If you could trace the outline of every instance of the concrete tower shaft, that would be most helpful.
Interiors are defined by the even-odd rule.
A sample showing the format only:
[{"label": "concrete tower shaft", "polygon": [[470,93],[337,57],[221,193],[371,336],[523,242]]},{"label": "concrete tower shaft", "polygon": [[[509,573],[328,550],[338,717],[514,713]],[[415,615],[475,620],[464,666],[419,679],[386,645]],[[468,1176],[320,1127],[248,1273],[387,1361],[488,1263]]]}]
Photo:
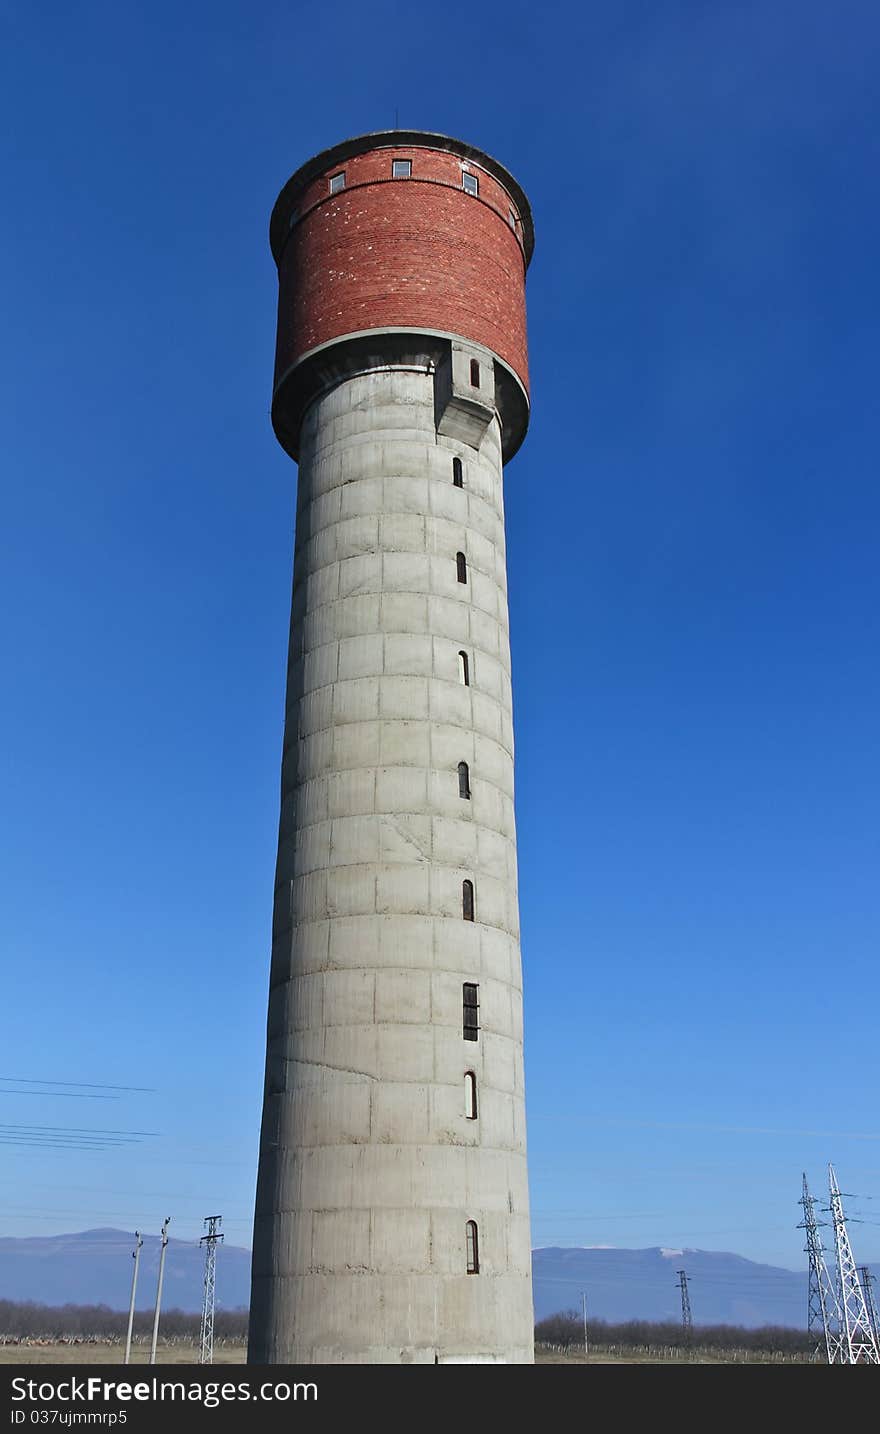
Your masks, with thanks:
[{"label": "concrete tower shaft", "polygon": [[[273,421],[283,444],[299,461],[296,540],[263,1120],[254,1243],[250,1360],[267,1363],[531,1362],[533,1326],[525,1139],[510,670],[501,457],[519,446],[527,419],[524,324],[506,333],[496,269],[508,273],[510,313],[524,315],[523,278],[532,240],[526,199],[500,165],[457,141],[398,132],[349,141],[302,167],[281,193],[270,230],[282,283]],[[438,204],[467,261],[470,289],[437,278]]]}]

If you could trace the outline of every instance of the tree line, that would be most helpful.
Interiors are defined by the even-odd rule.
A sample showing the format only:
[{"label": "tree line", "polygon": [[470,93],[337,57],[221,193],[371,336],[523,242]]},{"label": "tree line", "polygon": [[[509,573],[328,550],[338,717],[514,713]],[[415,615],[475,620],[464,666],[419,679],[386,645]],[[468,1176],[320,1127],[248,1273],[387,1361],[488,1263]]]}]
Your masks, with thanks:
[{"label": "tree line", "polygon": [[[124,1342],[129,1314],[103,1305],[76,1305],[51,1306],[37,1303],[0,1300],[0,1342],[31,1338],[58,1340],[77,1338]],[[706,1351],[739,1350],[761,1354],[811,1355],[817,1341],[804,1330],[773,1326],[751,1329],[729,1325],[696,1325],[693,1331],[693,1346]],[[681,1323],[632,1320],[618,1324],[590,1318],[587,1325],[588,1342],[594,1348],[629,1350],[673,1350],[684,1346]],[[538,1344],[564,1351],[583,1349],[584,1331],[581,1313],[571,1309],[538,1321],[534,1333]],[[198,1342],[201,1315],[170,1308],[161,1314],[160,1331],[163,1340]],[[215,1341],[242,1344],[247,1338],[248,1310],[244,1308],[215,1311]],[[152,1330],[153,1310],[135,1312],[133,1331],[134,1340],[149,1339]]]},{"label": "tree line", "polygon": [[[129,1312],[115,1310],[105,1305],[76,1305],[50,1306],[37,1303],[0,1300],[0,1342],[25,1338],[63,1339],[68,1338],[96,1338],[109,1341],[125,1339]],[[161,1312],[160,1333],[163,1340],[199,1341],[202,1315],[170,1308]],[[247,1337],[248,1313],[246,1307],[233,1310],[216,1310],[214,1322],[215,1341],[243,1342]],[[153,1310],[135,1311],[133,1338],[149,1338],[152,1330]]]},{"label": "tree line", "polygon": [[[692,1346],[708,1352],[738,1350],[759,1354],[811,1355],[816,1345],[816,1337],[803,1330],[780,1326],[765,1326],[756,1328],[720,1324],[716,1325],[695,1325],[692,1334]],[[589,1345],[594,1348],[632,1350],[663,1350],[682,1349],[685,1343],[682,1325],[678,1321],[660,1322],[633,1320],[615,1324],[596,1319],[587,1319],[587,1336]],[[582,1314],[571,1310],[547,1317],[536,1324],[535,1337],[538,1344],[564,1351],[584,1349],[584,1327]]]}]

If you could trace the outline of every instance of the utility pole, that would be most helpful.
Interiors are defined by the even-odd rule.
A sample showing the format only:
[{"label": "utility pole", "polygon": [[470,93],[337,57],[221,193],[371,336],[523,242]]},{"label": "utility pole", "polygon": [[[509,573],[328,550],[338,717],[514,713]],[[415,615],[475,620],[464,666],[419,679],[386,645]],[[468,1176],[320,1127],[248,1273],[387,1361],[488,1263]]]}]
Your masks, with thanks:
[{"label": "utility pole", "polygon": [[156,1302],[152,1334],[150,1364],[155,1364],[163,1280],[165,1259],[168,1241],[167,1228],[171,1217],[166,1217],[161,1230],[161,1244]]},{"label": "utility pole", "polygon": [[140,1253],[143,1243],[142,1237],[139,1231],[135,1231],[135,1248],[131,1255],[134,1260],[131,1288],[130,1303],[124,1361],[125,1364],[130,1364],[130,1359],[135,1300]]},{"label": "utility pole", "polygon": [[589,1360],[588,1328],[587,1323],[586,1296],[586,1292],[582,1290],[583,1318],[584,1348],[585,1360]]},{"label": "utility pole", "polygon": [[204,1218],[204,1223],[207,1233],[201,1237],[200,1244],[205,1244],[206,1258],[200,1344],[199,1364],[211,1364],[213,1360],[213,1348],[216,1263],[217,1244],[225,1238],[219,1231],[222,1216],[216,1215]]},{"label": "utility pole", "polygon": [[869,1320],[874,1335],[875,1343],[880,1344],[880,1318],[878,1314],[872,1286],[875,1282],[875,1277],[866,1265],[859,1269],[861,1287],[863,1291]]},{"label": "utility pole", "polygon": [[820,1340],[824,1342],[827,1364],[841,1363],[841,1313],[836,1292],[826,1265],[824,1249],[819,1231],[819,1222],[816,1217],[814,1200],[809,1191],[806,1174],[803,1173],[803,1196],[799,1202],[804,1208],[804,1218],[796,1228],[805,1229],[806,1239],[805,1249],[809,1258],[808,1307],[808,1332],[816,1336],[817,1342],[813,1358],[818,1358],[821,1347]]},{"label": "utility pole", "polygon": [[689,1355],[692,1349],[693,1323],[688,1288],[688,1278],[686,1273],[683,1269],[676,1272],[679,1276],[679,1282],[677,1286],[681,1292],[682,1324],[684,1345]]},{"label": "utility pole", "polygon": [[880,1350],[872,1327],[850,1244],[842,1203],[842,1198],[833,1166],[829,1164],[830,1211],[834,1225],[838,1275],[838,1292],[842,1316],[841,1339],[841,1362],[849,1364],[880,1364]]}]

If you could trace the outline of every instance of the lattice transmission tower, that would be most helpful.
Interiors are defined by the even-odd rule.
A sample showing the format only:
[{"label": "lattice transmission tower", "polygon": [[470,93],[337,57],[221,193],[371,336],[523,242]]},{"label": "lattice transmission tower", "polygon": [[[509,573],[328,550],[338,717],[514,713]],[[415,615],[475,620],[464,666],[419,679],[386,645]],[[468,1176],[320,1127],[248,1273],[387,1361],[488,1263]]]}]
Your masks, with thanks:
[{"label": "lattice transmission tower", "polygon": [[880,1320],[873,1292],[873,1286],[876,1278],[867,1266],[861,1266],[860,1271],[861,1283],[865,1298],[865,1301],[870,1323],[874,1334],[875,1341],[880,1345]]},{"label": "lattice transmission tower", "polygon": [[833,1166],[829,1164],[830,1211],[834,1225],[838,1278],[838,1296],[842,1315],[841,1336],[841,1362],[849,1364],[880,1364],[880,1353],[852,1252],[839,1187]]},{"label": "lattice transmission tower", "polygon": [[216,1215],[204,1218],[206,1234],[201,1237],[200,1244],[204,1244],[206,1252],[203,1305],[201,1327],[199,1364],[212,1364],[213,1358],[216,1265],[217,1246],[225,1237],[219,1232],[222,1216]]},{"label": "lattice transmission tower", "polygon": [[677,1287],[681,1292],[683,1342],[686,1350],[690,1351],[693,1337],[693,1322],[688,1287],[688,1278],[686,1273],[683,1269],[676,1272],[680,1278]]},{"label": "lattice transmission tower", "polygon": [[834,1284],[828,1271],[819,1225],[815,1211],[815,1204],[804,1172],[802,1197],[799,1202],[804,1208],[804,1218],[796,1228],[804,1229],[806,1236],[805,1250],[809,1258],[808,1315],[808,1331],[818,1339],[813,1358],[820,1357],[823,1344],[827,1363],[832,1364],[841,1362],[841,1313]]}]

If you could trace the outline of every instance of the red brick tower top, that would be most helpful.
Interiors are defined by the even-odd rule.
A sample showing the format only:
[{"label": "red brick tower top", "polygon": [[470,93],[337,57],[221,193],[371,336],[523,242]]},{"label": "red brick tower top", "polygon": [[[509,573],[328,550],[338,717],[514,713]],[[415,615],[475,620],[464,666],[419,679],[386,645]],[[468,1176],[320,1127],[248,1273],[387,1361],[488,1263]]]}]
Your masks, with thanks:
[{"label": "red brick tower top", "polygon": [[308,401],[325,386],[356,370],[395,362],[433,365],[450,338],[458,337],[487,349],[495,361],[495,386],[506,460],[519,448],[528,424],[528,377],[525,307],[525,274],[534,243],[532,216],[525,194],[507,170],[487,154],[459,140],[427,132],[394,130],[355,137],[319,154],[298,169],[282,189],[270,219],[270,245],[279,270],[279,316],[272,418],[280,443],[297,458],[301,418]]}]

